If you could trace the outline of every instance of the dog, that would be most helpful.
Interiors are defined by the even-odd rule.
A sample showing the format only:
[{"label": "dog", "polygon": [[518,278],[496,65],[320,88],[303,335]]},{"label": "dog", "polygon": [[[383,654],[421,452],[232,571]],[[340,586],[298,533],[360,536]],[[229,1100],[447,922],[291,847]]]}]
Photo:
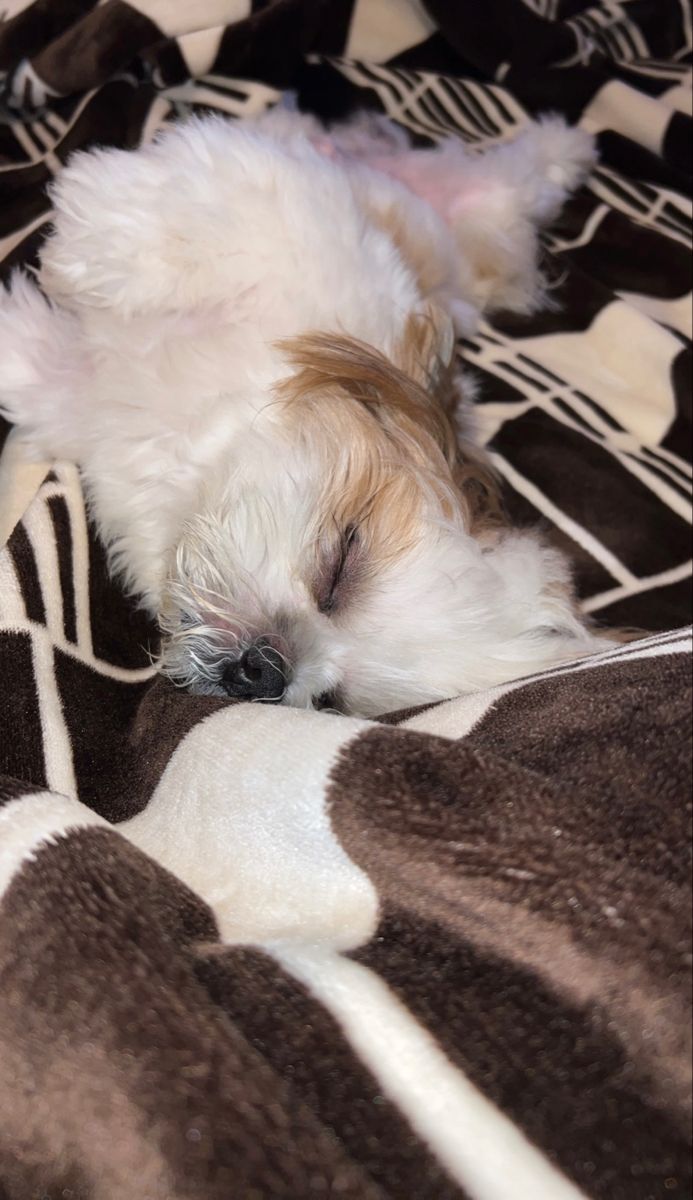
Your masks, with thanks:
[{"label": "dog", "polygon": [[38,283],[18,273],[0,299],[0,408],[17,427],[29,457],[73,459],[80,466],[89,505],[114,572],[158,621],[162,630],[161,669],[175,683],[197,693],[373,716],[488,687],[604,649],[609,643],[582,619],[576,607],[568,561],[535,532],[510,528],[503,517],[493,470],[470,434],[466,379],[455,368],[455,337],[472,333],[481,314],[499,307],[528,312],[547,300],[538,260],[538,237],[595,162],[592,139],[554,117],[533,123],[514,141],[475,155],[453,138],[432,149],[411,149],[403,132],[382,117],[362,116],[333,129],[281,105],[262,117],[240,122],[199,116],[163,130],[153,142],[134,151],[103,149],[75,154],[52,187],[55,226],[42,251]]}]

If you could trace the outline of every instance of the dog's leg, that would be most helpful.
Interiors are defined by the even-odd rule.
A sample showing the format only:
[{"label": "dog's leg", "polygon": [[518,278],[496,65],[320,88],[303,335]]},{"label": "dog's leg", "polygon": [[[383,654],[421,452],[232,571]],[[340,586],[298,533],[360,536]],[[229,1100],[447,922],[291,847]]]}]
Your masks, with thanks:
[{"label": "dog's leg", "polygon": [[449,139],[433,150],[412,150],[386,144],[381,130],[357,126],[353,137],[350,126],[330,132],[338,150],[399,181],[441,215],[454,237],[459,254],[460,294],[469,297],[468,271],[472,276],[472,297],[481,309],[507,307],[520,311],[532,311],[544,298],[543,281],[538,268],[538,230],[557,216],[566,199],[586,178],[596,159],[593,137],[581,130],[567,126],[561,118],[546,118],[531,125],[513,141],[480,154],[473,153],[457,139]]},{"label": "dog's leg", "polygon": [[540,226],[555,220],[567,199],[588,177],[597,160],[594,138],[584,130],[569,126],[561,117],[546,117],[531,124],[513,141],[490,150],[478,158],[478,183],[494,189],[500,187],[509,188],[516,213]]},{"label": "dog's leg", "polygon": [[[559,118],[550,118],[532,125],[514,141],[470,160],[468,153],[463,158],[456,143],[446,143],[438,153],[438,184],[444,196],[442,214],[453,232],[459,252],[472,271],[475,284],[475,300],[485,310],[504,308],[529,313],[547,301],[545,282],[539,267],[540,248],[538,235],[541,228],[555,219],[571,193],[586,179],[596,159],[593,139],[583,131],[569,127]],[[456,175],[459,180],[459,190],[450,189]]]}]

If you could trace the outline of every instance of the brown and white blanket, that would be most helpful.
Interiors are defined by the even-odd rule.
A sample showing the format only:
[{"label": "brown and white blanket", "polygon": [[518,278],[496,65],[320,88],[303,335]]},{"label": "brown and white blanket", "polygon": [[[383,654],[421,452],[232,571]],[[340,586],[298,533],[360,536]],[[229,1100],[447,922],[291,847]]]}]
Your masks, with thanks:
[{"label": "brown and white blanket", "polygon": [[608,623],[637,625],[651,636],[598,658],[508,686],[375,722],[187,696],[153,673],[156,632],[107,577],[72,465],[20,468],[12,436],[0,461],[0,1046],[0,1197],[5,1200],[660,1200],[689,1197],[690,738],[690,546],[690,0],[253,0],[5,0],[0,5],[0,271],[33,264],[51,218],[45,187],[73,150],[96,144],[135,146],[167,121],[207,107],[241,118],[294,89],[301,105],[331,119],[363,105],[381,107],[423,141],[451,132],[480,147],[508,135],[532,113],[557,109],[599,134],[601,164],[545,241],[556,306],[531,319],[502,315],[459,350],[481,384],[478,415],[518,521],[543,521],[573,554],[584,608]]}]

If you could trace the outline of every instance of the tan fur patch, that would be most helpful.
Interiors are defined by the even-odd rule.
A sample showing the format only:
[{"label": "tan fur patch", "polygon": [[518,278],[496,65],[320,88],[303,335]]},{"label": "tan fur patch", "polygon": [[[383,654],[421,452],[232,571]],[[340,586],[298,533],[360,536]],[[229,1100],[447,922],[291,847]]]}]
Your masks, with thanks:
[{"label": "tan fur patch", "polygon": [[449,263],[442,263],[439,247],[431,236],[412,223],[408,210],[395,199],[381,197],[370,188],[364,188],[360,199],[374,225],[388,235],[415,278],[422,296],[432,296],[449,282]]},{"label": "tan fur patch", "polygon": [[[373,348],[355,339],[335,334],[317,333],[289,339],[278,344],[297,371],[278,387],[279,398],[320,412],[323,427],[328,419],[337,423],[332,436],[342,436],[345,450],[353,453],[360,441],[363,460],[376,455],[381,481],[374,494],[383,494],[382,466],[389,463],[387,487],[391,504],[396,489],[403,504],[404,492],[396,477],[401,474],[412,490],[412,468],[436,495],[447,519],[461,514],[468,530],[476,535],[503,520],[494,473],[478,448],[460,447],[450,417],[455,403],[452,364],[441,359],[437,351],[439,340],[434,312],[413,315],[406,325],[403,339],[392,355],[401,367]],[[355,491],[366,493],[376,482],[373,469],[353,473],[359,481]],[[333,404],[341,398],[355,402],[348,415]],[[352,422],[348,430],[343,427],[346,419]]]},{"label": "tan fur patch", "polygon": [[465,502],[468,527],[476,536],[504,526],[506,522],[501,500],[499,480],[485,452],[479,447],[456,434],[453,422],[460,398],[455,370],[455,345],[452,324],[446,313],[433,303],[428,303],[422,312],[412,314],[406,324],[401,346],[396,350],[396,357],[402,368],[426,389],[430,403],[437,403],[448,419],[443,450],[456,487]]},{"label": "tan fur patch", "polygon": [[[396,423],[385,405],[376,412],[372,378],[355,380],[351,375],[348,354],[337,363],[324,345],[310,347],[301,345],[301,370],[281,384],[277,392],[295,421],[297,435],[318,449],[325,463],[325,483],[316,518],[316,550],[321,551],[341,537],[347,526],[358,525],[363,546],[374,570],[406,552],[420,535],[423,493],[417,482],[418,474],[428,470],[428,458],[417,441],[402,432],[395,438]],[[422,434],[444,470],[445,464],[430,435]],[[410,427],[420,432],[420,426],[409,420]]]}]

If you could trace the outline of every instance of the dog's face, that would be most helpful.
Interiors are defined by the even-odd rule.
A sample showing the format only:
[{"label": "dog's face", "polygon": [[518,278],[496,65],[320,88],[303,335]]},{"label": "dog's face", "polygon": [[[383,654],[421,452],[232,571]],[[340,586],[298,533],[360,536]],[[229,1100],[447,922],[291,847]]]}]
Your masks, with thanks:
[{"label": "dog's face", "polygon": [[199,512],[186,524],[172,565],[161,616],[164,631],[163,668],[174,681],[196,692],[305,707],[331,707],[366,716],[442,698],[521,674],[540,664],[575,656],[584,631],[572,612],[564,562],[532,536],[506,532],[490,519],[483,478],[467,468],[467,487],[460,489],[454,477],[455,439],[442,409],[414,376],[349,339],[313,337],[287,347],[296,371],[277,392],[277,402],[235,444],[233,459],[208,480]]}]

